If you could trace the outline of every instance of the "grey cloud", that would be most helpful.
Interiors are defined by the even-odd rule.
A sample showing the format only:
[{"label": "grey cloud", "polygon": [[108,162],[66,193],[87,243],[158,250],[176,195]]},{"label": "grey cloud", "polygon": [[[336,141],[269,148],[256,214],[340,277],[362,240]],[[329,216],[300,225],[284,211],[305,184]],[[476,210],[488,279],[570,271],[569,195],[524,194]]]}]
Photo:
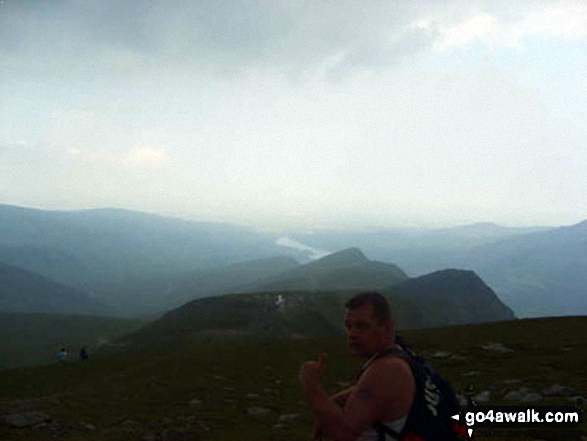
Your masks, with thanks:
[{"label": "grey cloud", "polygon": [[430,43],[426,36],[407,33],[398,37],[404,25],[418,16],[414,3],[373,1],[366,7],[364,2],[349,1],[260,1],[256,2],[220,0],[198,1],[87,1],[70,1],[56,2],[32,2],[20,7],[13,5],[1,19],[3,44],[0,53],[27,54],[42,62],[61,62],[65,60],[73,64],[90,60],[109,50],[131,51],[137,53],[148,63],[240,70],[252,67],[288,67],[294,69],[311,67],[342,51],[349,54],[339,68],[376,65],[392,62]]}]

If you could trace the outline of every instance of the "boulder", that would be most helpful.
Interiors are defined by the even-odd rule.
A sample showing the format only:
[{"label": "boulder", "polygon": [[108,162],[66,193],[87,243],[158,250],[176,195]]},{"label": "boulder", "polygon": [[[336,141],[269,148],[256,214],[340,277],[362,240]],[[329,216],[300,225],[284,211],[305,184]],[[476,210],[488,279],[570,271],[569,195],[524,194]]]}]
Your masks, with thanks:
[{"label": "boulder", "polygon": [[486,390],[479,393],[478,393],[472,397],[472,400],[477,403],[486,403],[490,401],[490,392]]},{"label": "boulder", "polygon": [[438,351],[433,354],[433,358],[440,359],[446,359],[450,357],[452,355],[448,352],[440,351]]},{"label": "boulder", "polygon": [[261,415],[266,415],[272,412],[271,411],[271,410],[266,408],[260,407],[248,407],[246,412],[250,415],[256,416]]},{"label": "boulder", "polygon": [[567,397],[573,395],[577,395],[578,391],[569,387],[556,383],[548,388],[542,390],[542,395],[547,396],[558,396]]},{"label": "boulder", "polygon": [[542,395],[528,388],[523,387],[517,390],[509,392],[505,394],[504,399],[510,401],[514,401],[528,403],[533,403],[538,402],[542,400]]},{"label": "boulder", "polygon": [[26,412],[16,413],[8,415],[4,417],[4,421],[8,424],[15,428],[19,428],[30,427],[49,421],[51,418],[46,414],[41,412],[31,411]]},{"label": "boulder", "polygon": [[299,414],[295,413],[296,414],[285,414],[280,416],[279,419],[279,423],[281,423],[290,422],[298,419],[299,418]]},{"label": "boulder", "polygon": [[482,349],[494,352],[501,353],[507,353],[514,352],[514,350],[505,346],[502,343],[488,342],[481,346]]}]

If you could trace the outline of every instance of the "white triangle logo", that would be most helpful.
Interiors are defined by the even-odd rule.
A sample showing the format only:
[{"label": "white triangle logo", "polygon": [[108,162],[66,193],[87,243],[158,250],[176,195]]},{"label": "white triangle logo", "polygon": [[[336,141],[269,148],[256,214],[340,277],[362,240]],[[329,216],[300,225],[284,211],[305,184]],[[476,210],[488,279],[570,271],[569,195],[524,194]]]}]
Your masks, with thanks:
[{"label": "white triangle logo", "polygon": [[469,427],[468,431],[469,437],[472,437],[473,429],[470,429]]},{"label": "white triangle logo", "polygon": [[452,418],[453,419],[457,421],[459,421],[460,417],[459,414],[455,414],[457,415],[453,415]]}]

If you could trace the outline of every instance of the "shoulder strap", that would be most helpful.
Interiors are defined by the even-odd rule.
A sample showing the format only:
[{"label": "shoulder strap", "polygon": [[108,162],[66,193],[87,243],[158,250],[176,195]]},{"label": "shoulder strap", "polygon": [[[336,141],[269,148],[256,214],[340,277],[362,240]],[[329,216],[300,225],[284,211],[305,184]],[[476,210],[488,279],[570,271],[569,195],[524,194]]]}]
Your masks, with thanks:
[{"label": "shoulder strap", "polygon": [[358,378],[363,374],[372,363],[381,358],[388,356],[396,356],[400,357],[404,359],[409,363],[412,359],[412,355],[404,350],[400,348],[390,348],[374,355],[364,364],[359,373],[357,377]]},{"label": "shoulder strap", "polygon": [[386,434],[387,435],[389,435],[395,439],[398,440],[400,439],[400,433],[392,429],[379,421],[377,421],[372,424],[372,426],[376,431],[378,435],[378,441],[385,441]]}]

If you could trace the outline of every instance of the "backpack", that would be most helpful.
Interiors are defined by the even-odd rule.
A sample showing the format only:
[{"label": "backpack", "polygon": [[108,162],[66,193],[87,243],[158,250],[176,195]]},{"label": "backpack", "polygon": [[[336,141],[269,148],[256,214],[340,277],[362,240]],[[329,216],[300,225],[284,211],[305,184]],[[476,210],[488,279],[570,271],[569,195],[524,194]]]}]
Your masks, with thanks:
[{"label": "backpack", "polygon": [[[378,441],[385,441],[386,434],[400,441],[458,441],[470,439],[465,425],[453,419],[452,416],[460,413],[460,406],[457,398],[449,383],[439,375],[423,357],[414,353],[399,336],[395,341],[401,349],[390,349],[374,356],[371,362],[386,356],[399,356],[408,361],[415,380],[416,389],[413,402],[403,429],[398,433],[380,422],[375,422],[372,427],[378,432]],[[362,373],[369,366],[363,368]]]}]

